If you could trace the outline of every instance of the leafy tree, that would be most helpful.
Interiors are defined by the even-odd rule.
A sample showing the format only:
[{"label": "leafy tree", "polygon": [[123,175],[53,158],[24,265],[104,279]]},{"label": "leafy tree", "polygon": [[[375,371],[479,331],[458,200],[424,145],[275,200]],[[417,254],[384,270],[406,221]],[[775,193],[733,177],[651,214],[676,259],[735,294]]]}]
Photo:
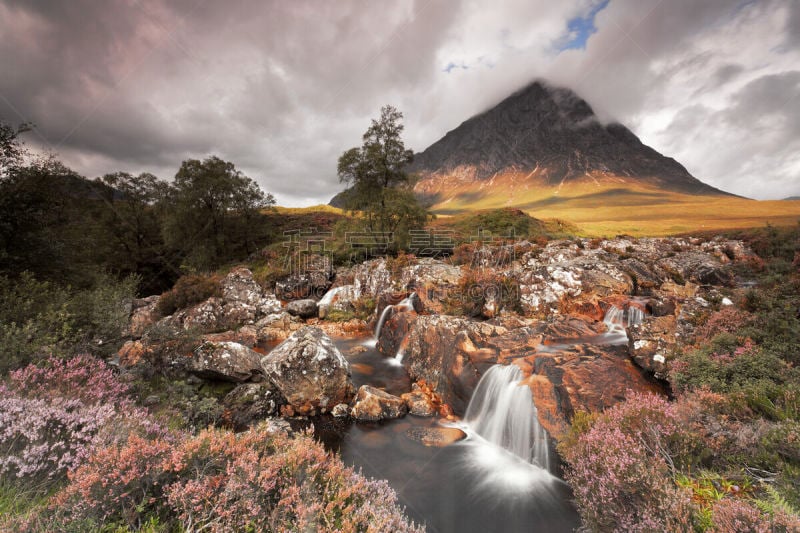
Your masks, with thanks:
[{"label": "leafy tree", "polygon": [[6,177],[10,169],[20,163],[25,152],[23,145],[19,137],[19,135],[31,129],[32,125],[28,123],[23,123],[15,128],[3,121],[0,121],[0,179]]},{"label": "leafy tree", "polygon": [[102,219],[108,235],[110,257],[106,258],[105,263],[114,270],[123,274],[136,273],[142,277],[143,284],[142,289],[144,293],[163,292],[179,274],[174,261],[165,247],[161,229],[170,185],[151,174],[145,172],[136,176],[122,172],[104,175],[106,176],[96,181],[103,185]]},{"label": "leafy tree", "polygon": [[254,181],[235,168],[234,164],[213,156],[203,160],[188,160],[183,162],[176,176],[169,195],[169,208],[164,231],[165,239],[168,245],[183,252],[187,266],[194,269],[206,269],[214,267],[238,254],[249,254],[255,251],[255,244],[264,230],[255,222],[260,221],[260,210],[275,204],[272,194],[264,193]]},{"label": "leafy tree", "polygon": [[413,179],[403,170],[413,159],[413,152],[405,148],[401,135],[404,128],[401,122],[403,114],[389,105],[382,107],[380,119],[374,120],[363,136],[363,145],[346,150],[338,159],[338,174],[340,181],[350,186],[350,190],[344,197],[345,207],[349,210],[362,212],[368,231],[375,232],[399,232],[424,224],[427,215],[425,209],[419,205],[411,189]]}]

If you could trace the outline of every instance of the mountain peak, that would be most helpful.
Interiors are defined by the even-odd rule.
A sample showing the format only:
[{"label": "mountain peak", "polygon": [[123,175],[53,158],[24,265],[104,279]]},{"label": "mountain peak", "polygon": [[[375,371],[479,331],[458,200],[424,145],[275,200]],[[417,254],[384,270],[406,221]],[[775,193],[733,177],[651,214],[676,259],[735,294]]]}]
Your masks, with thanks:
[{"label": "mountain peak", "polygon": [[642,143],[634,133],[619,123],[602,124],[588,103],[570,89],[554,86],[543,80],[536,80],[512,94],[492,108],[467,120],[417,156],[409,169],[421,177],[417,190],[422,195],[441,197],[443,184],[452,184],[454,179],[463,187],[470,182],[484,190],[488,181],[502,175],[519,174],[546,186],[584,180],[623,179],[670,191],[694,194],[722,194],[718,190],[699,181],[674,159],[666,157]]}]

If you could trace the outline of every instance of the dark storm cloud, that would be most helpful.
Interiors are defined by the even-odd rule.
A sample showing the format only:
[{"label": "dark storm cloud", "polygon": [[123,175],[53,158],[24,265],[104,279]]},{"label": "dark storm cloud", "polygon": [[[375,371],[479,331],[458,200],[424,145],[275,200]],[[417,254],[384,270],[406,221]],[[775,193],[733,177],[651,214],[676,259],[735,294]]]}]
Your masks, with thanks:
[{"label": "dark storm cloud", "polygon": [[[727,0],[688,1],[578,0],[557,3],[510,0],[499,5],[474,1],[335,2],[262,2],[247,0],[234,3],[182,1],[74,2],[5,0],[0,3],[0,118],[33,121],[39,126],[28,142],[57,152],[69,165],[90,176],[117,170],[150,171],[169,179],[183,159],[217,154],[237,164],[286,204],[324,202],[340,188],[335,175],[336,157],[354,144],[383,104],[392,103],[406,113],[406,143],[420,151],[471,115],[485,109],[533,78],[544,77],[578,90],[605,118],[620,119],[656,148],[683,161],[700,179],[741,194],[784,195],[798,161],[784,150],[794,139],[782,143],[746,142],[751,123],[797,138],[797,124],[763,103],[792,97],[797,88],[789,74],[797,64],[798,6],[790,1],[734,3]],[[569,34],[569,21],[594,14],[594,32],[583,50],[558,50]],[[750,191],[745,170],[756,161],[767,161],[774,178],[770,191]],[[723,161],[713,156],[715,142],[746,143]],[[706,119],[723,130],[709,133]]]}]

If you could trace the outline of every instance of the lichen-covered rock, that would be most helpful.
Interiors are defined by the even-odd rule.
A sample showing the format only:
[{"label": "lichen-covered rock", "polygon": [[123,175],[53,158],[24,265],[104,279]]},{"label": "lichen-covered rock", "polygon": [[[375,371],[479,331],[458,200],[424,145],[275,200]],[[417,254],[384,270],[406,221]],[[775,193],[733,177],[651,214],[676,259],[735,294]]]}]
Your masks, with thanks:
[{"label": "lichen-covered rock", "polygon": [[402,417],[409,411],[403,399],[376,388],[368,385],[362,385],[358,391],[355,404],[351,412],[351,416],[359,421],[377,421]]},{"label": "lichen-covered rock", "polygon": [[245,383],[237,386],[224,397],[223,404],[225,411],[225,417],[228,423],[237,431],[243,430],[260,420],[278,415],[281,404],[285,404],[285,400],[275,385],[268,381],[257,383]]},{"label": "lichen-covered rock", "polygon": [[262,368],[259,354],[244,345],[232,342],[211,342],[207,341],[197,348],[192,355],[186,362],[186,369],[199,377],[234,382],[259,381],[263,379],[264,372]]},{"label": "lichen-covered rock", "polygon": [[316,317],[318,312],[317,301],[310,299],[303,299],[299,300],[294,300],[288,303],[285,310],[291,315],[306,319],[309,318]]},{"label": "lichen-covered rock", "polygon": [[319,299],[327,292],[331,285],[331,277],[330,273],[323,271],[312,271],[291,275],[275,284],[275,289],[277,296],[284,300],[309,299]]},{"label": "lichen-covered rock", "polygon": [[281,304],[274,295],[263,290],[254,279],[249,269],[240,266],[232,270],[220,283],[222,296],[213,297],[190,308],[181,310],[159,321],[160,326],[210,332],[231,329],[247,324],[253,324],[261,318],[281,311]]},{"label": "lichen-covered rock", "polygon": [[666,362],[676,344],[677,321],[674,315],[651,317],[646,318],[641,324],[628,327],[629,347],[629,354],[639,367],[653,374],[658,378],[665,379],[667,370]]},{"label": "lichen-covered rock", "polygon": [[350,365],[329,337],[320,328],[307,326],[295,332],[260,360],[269,380],[278,387],[295,413],[310,415],[328,412],[337,404],[350,402],[355,391],[351,378]]}]

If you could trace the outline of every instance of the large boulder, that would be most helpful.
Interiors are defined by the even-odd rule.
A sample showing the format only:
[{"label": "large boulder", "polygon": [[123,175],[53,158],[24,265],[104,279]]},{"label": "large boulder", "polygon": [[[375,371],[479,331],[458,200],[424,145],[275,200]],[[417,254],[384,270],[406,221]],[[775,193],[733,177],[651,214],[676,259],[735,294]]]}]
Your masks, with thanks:
[{"label": "large boulder", "polygon": [[309,318],[316,317],[318,313],[317,301],[311,299],[303,299],[299,300],[295,300],[288,303],[285,310],[291,315],[306,319]]},{"label": "large boulder", "polygon": [[252,324],[262,317],[280,311],[281,307],[280,303],[274,295],[265,291],[254,279],[251,271],[244,267],[240,267],[232,270],[221,282],[222,298],[223,304],[220,317],[223,325],[230,327],[241,324]]},{"label": "large boulder", "polygon": [[[484,339],[507,332],[504,327],[443,315],[423,315],[417,317],[408,329],[405,345],[406,354],[403,363],[412,379],[425,381],[435,393],[457,413],[463,413],[482,372],[496,361],[499,351],[494,347],[483,348],[476,346]],[[400,313],[397,318],[411,315],[411,313]]]},{"label": "large boulder", "polygon": [[210,332],[225,330],[248,324],[253,324],[263,317],[280,312],[282,307],[280,301],[272,294],[264,290],[254,279],[250,269],[239,267],[232,270],[221,282],[221,296],[213,297],[190,308],[181,310],[161,320],[159,324],[167,327]]},{"label": "large boulder", "polygon": [[186,367],[188,371],[202,378],[234,382],[259,381],[263,379],[264,372],[262,368],[259,354],[246,346],[233,342],[214,342],[206,341],[196,349],[192,355],[186,362]]},{"label": "large boulder", "polygon": [[295,413],[310,415],[328,412],[337,404],[351,402],[354,392],[349,364],[330,338],[320,328],[308,326],[295,332],[260,360],[268,377],[279,389]]},{"label": "large boulder", "polygon": [[403,399],[376,388],[369,385],[362,385],[358,391],[355,404],[350,414],[358,421],[378,421],[388,419],[400,418],[409,411]]}]

